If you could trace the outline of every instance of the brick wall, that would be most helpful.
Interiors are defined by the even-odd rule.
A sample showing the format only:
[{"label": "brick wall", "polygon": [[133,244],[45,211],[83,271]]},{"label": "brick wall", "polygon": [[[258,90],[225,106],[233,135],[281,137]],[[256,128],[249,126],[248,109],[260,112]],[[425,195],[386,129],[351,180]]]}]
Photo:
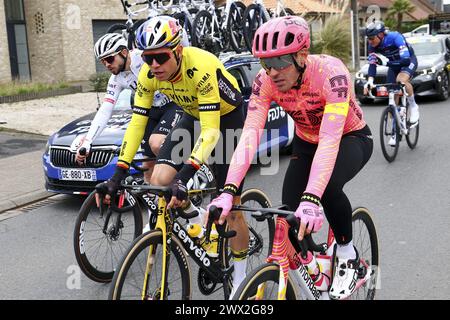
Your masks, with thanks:
[{"label": "brick wall", "polygon": [[25,13],[26,17],[32,79],[38,81],[51,82],[61,80],[72,81],[87,80],[91,74],[95,73],[95,60],[93,52],[93,39],[92,20],[122,20],[126,19],[121,3],[117,0],[35,0],[24,0]]},{"label": "brick wall", "polygon": [[6,21],[4,3],[4,1],[0,1],[0,83],[7,82],[11,80],[11,73],[9,55],[9,50],[7,38]]},{"label": "brick wall", "polygon": [[25,17],[27,26],[27,33],[30,62],[32,80],[42,82],[54,82],[65,79],[65,73],[62,37],[60,21],[59,0],[48,0],[44,1],[34,0],[24,0]]}]

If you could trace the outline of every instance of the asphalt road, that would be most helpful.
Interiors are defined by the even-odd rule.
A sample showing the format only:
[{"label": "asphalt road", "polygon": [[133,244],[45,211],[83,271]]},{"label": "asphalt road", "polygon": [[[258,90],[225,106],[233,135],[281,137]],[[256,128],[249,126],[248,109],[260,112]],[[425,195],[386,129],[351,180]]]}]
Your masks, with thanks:
[{"label": "asphalt road", "polygon": [[[379,143],[379,120],[384,104],[380,103],[364,107],[365,116],[374,135],[374,152],[371,159],[362,172],[345,187],[353,206],[365,206],[372,212],[378,233],[380,252],[380,285],[377,295],[377,299],[447,299],[450,295],[450,276],[448,269],[450,254],[447,245],[450,241],[449,193],[450,189],[450,142],[448,128],[450,121],[449,102],[438,102],[428,99],[418,101],[421,108],[421,122],[419,143],[415,150],[409,150],[405,142],[401,143],[399,153],[395,162],[389,164],[382,155]],[[73,251],[73,226],[82,198],[59,195],[26,209],[9,213],[0,217],[0,299],[106,299],[109,286],[95,283],[79,273]],[[246,180],[246,187],[257,187],[263,189],[270,197],[274,204],[280,203],[283,175],[290,158],[282,155],[276,175],[261,175],[263,167],[254,167]],[[196,292],[193,297],[205,299]]]},{"label": "asphalt road", "polygon": [[17,133],[0,129],[0,158],[4,158],[31,151],[43,150],[47,141],[47,137],[39,135],[26,134],[22,133]]}]

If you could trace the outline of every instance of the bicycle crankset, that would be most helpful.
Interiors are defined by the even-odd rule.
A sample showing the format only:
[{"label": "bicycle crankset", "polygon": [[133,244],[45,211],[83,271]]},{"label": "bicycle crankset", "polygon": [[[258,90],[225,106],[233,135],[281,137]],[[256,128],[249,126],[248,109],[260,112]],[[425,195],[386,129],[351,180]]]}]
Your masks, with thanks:
[{"label": "bicycle crankset", "polygon": [[204,295],[209,295],[213,293],[216,287],[217,283],[211,279],[205,271],[200,269],[198,273],[197,281],[200,292]]}]

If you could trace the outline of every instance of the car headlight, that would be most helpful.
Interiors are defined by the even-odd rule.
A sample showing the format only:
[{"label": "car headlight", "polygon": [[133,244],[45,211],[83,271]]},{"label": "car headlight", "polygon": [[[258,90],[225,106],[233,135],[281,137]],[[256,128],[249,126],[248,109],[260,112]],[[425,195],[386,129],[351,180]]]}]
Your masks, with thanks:
[{"label": "car headlight", "polygon": [[422,70],[420,74],[423,75],[430,75],[435,73],[437,69],[436,68],[434,65],[433,67]]},{"label": "car headlight", "polygon": [[48,155],[50,150],[50,143],[48,140],[45,147],[44,155]]},{"label": "car headlight", "polygon": [[365,80],[366,78],[363,72],[357,72],[355,76],[356,78],[357,79],[361,79],[359,80],[363,79]]}]

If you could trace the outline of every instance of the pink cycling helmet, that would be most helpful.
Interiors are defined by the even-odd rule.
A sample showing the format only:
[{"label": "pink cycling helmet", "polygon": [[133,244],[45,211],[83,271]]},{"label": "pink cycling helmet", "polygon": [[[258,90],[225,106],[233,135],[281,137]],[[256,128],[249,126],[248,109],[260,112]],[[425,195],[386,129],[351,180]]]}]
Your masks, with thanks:
[{"label": "pink cycling helmet", "polygon": [[305,48],[309,50],[310,44],[310,35],[308,23],[303,18],[295,16],[284,16],[282,17],[272,19],[260,26],[255,33],[252,50],[253,56],[260,58],[267,58],[279,56],[287,54],[295,53]]}]

